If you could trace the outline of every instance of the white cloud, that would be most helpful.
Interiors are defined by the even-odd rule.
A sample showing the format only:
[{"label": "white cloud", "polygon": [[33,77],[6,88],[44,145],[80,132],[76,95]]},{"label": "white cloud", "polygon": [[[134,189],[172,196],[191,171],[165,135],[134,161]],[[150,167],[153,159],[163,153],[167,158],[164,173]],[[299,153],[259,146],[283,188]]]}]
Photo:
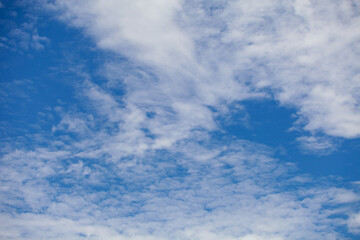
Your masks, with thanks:
[{"label": "white cloud", "polygon": [[73,116],[70,114],[65,114],[58,125],[52,127],[52,131],[55,132],[61,130],[67,131],[69,132],[76,133],[84,135],[86,134],[90,134],[89,129],[87,125],[90,124],[87,122],[91,121],[91,115],[84,119],[80,116]]},{"label": "white cloud", "polygon": [[50,40],[46,37],[44,36],[40,36],[38,33],[38,29],[34,27],[34,23],[25,23],[16,28],[12,28],[10,32],[7,34],[8,38],[5,38],[1,39],[3,45],[7,48],[11,48],[13,49],[22,51],[35,50],[39,51],[44,49],[46,45],[50,44]]},{"label": "white cloud", "polygon": [[304,119],[303,128],[312,133],[319,131],[331,136],[351,138],[360,136],[359,86],[357,42],[360,36],[356,30],[360,19],[356,13],[357,5],[351,1],[334,2],[296,1],[292,2],[272,1],[245,3],[241,1],[211,2],[173,1],[169,2],[159,0],[139,2],[123,1],[66,1],[57,1],[58,8],[64,9],[63,19],[76,26],[84,28],[96,41],[99,47],[124,55],[137,62],[144,64],[156,75],[156,85],[149,88],[144,98],[139,99],[137,94],[144,94],[137,78],[130,86],[135,86],[135,92],[129,93],[128,103],[147,104],[157,96],[162,96],[170,104],[189,99],[194,107],[193,112],[202,105],[209,105],[219,108],[221,104],[267,94],[263,89],[270,89],[280,104],[293,106],[298,109],[298,114]]},{"label": "white cloud", "polygon": [[[290,169],[270,156],[269,149],[264,146],[245,141],[239,141],[221,145],[208,142],[206,146],[193,142],[179,144],[170,151],[160,153],[152,152],[143,157],[135,157],[130,164],[126,164],[126,158],[114,164],[106,161],[110,156],[101,160],[87,159],[77,162],[75,154],[58,150],[57,152],[44,149],[27,152],[16,151],[4,156],[1,161],[7,163],[6,170],[0,175],[2,190],[2,207],[0,236],[9,239],[38,239],[40,235],[50,239],[76,239],[82,236],[91,239],[101,239],[105,236],[109,239],[265,239],[336,239],[341,237],[333,227],[345,224],[343,219],[332,216],[334,212],[345,214],[351,213],[351,203],[358,201],[359,196],[352,191],[344,188],[308,187],[309,182],[289,181],[285,173]],[[20,206],[26,213],[17,212]]]},{"label": "white cloud", "polygon": [[325,155],[329,154],[336,150],[338,146],[338,143],[334,140],[328,137],[308,136],[301,136],[296,139],[300,144],[301,147],[305,152],[314,153]]},{"label": "white cloud", "polygon": [[[290,174],[291,165],[281,164],[271,156],[271,149],[245,140],[222,139],[214,140],[209,133],[220,129],[214,117],[228,112],[229,104],[246,99],[272,96],[282,104],[296,107],[304,128],[315,136],[298,138],[306,144],[322,150],[332,146],[324,139],[314,139],[319,130],[331,136],[353,138],[360,134],[356,65],[357,52],[353,50],[359,35],[354,29],[359,20],[348,3],[320,3],[299,1],[291,2],[270,1],[246,3],[240,1],[204,2],[155,0],[151,1],[79,1],[63,0],[51,6],[61,8],[63,20],[83,29],[94,38],[99,47],[128,57],[133,62],[124,64],[112,59],[104,63],[108,84],[98,85],[88,80],[83,83],[81,94],[87,97],[86,106],[93,108],[92,115],[61,112],[62,120],[52,129],[61,135],[47,140],[48,148],[32,146],[32,150],[12,150],[2,156],[0,172],[1,194],[0,237],[10,239],[78,239],[82,237],[90,239],[337,239],[342,237],[335,228],[347,224],[356,233],[357,216],[350,207],[360,198],[353,190],[332,186],[309,186],[316,179]],[[120,97],[113,95],[110,90],[125,85],[126,92]],[[334,216],[334,212],[350,216],[349,220]],[[69,132],[78,133],[73,139]]]},{"label": "white cloud", "polygon": [[[2,27],[3,35],[0,39],[0,46],[4,48],[9,49],[13,51],[26,52],[32,50],[38,51],[43,49],[50,44],[50,39],[45,36],[41,36],[38,31],[38,27],[36,25],[39,17],[36,9],[44,5],[44,2],[30,0],[32,1],[18,1],[8,2],[8,5],[3,13],[5,18],[2,21]],[[4,8],[4,4],[0,2],[0,8]],[[23,11],[18,11],[21,6]]]},{"label": "white cloud", "polygon": [[357,233],[359,233],[360,231],[360,213],[356,213],[356,214],[351,215],[348,220],[347,223],[348,229],[349,227],[350,232]]}]

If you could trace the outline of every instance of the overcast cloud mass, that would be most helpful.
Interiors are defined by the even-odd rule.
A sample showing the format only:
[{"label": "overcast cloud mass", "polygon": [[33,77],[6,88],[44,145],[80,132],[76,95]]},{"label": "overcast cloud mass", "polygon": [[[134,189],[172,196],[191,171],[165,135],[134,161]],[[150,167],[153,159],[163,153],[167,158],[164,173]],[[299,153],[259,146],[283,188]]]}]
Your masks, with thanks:
[{"label": "overcast cloud mass", "polygon": [[360,6],[358,1],[257,0],[253,1],[228,0],[46,0],[12,1],[2,0],[0,4],[1,20],[0,52],[1,56],[0,123],[1,142],[0,161],[0,239],[42,239],[171,240],[212,240],[359,239],[360,229]]}]

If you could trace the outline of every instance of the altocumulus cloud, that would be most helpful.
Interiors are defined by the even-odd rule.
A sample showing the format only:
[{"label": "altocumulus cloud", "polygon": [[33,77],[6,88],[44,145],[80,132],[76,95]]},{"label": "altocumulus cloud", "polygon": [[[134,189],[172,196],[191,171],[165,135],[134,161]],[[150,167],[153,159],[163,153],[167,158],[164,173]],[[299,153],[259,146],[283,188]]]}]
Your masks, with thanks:
[{"label": "altocumulus cloud", "polygon": [[[52,126],[51,132],[42,137],[35,135],[33,145],[19,148],[9,147],[2,151],[0,172],[1,190],[0,237],[6,239],[230,239],[252,240],[261,239],[343,239],[348,232],[356,234],[360,231],[359,214],[356,210],[360,198],[355,188],[337,186],[329,177],[320,179],[298,174],[295,165],[276,158],[273,148],[247,140],[223,135],[223,126],[217,119],[226,118],[233,104],[255,99],[275,100],[281,105],[295,108],[297,121],[293,126],[305,135],[297,139],[307,147],[324,150],[334,147],[325,137],[356,138],[360,136],[360,90],[358,52],[360,33],[357,29],[360,23],[359,7],[353,1],[167,1],[163,0],[109,1],[58,0],[35,2],[48,14],[53,14],[58,21],[80,30],[94,41],[99,49],[113,54],[102,63],[105,84],[96,83],[89,74],[80,73],[81,83],[74,86],[86,110],[55,108],[61,119]],[[119,89],[126,90],[121,94],[114,94]]]},{"label": "altocumulus cloud", "polygon": [[[221,146],[215,143],[205,145],[187,141],[179,143],[170,150],[160,152],[149,152],[143,157],[134,157],[130,159],[120,159],[116,162],[103,158],[97,161],[68,160],[76,157],[69,151],[50,151],[46,149],[38,149],[26,152],[18,151],[5,155],[2,161],[7,163],[6,170],[2,170],[3,202],[2,208],[8,211],[1,214],[1,236],[10,239],[38,239],[44,236],[49,239],[78,239],[82,236],[88,239],[305,239],[338,239],[340,236],[332,226],[340,226],[346,224],[345,220],[335,215],[352,213],[351,205],[359,200],[359,196],[348,189],[325,186],[311,180],[293,179],[292,166],[281,164],[271,156],[271,150],[264,146],[241,140],[225,144],[223,139]],[[357,227],[356,214],[349,219],[350,227]]]}]

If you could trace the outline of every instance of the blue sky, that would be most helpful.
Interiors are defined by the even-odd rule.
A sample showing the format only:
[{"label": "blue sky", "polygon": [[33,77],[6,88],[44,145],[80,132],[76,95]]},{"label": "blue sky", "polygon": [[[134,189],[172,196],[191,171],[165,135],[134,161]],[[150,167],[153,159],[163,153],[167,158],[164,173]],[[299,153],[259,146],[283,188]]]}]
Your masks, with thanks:
[{"label": "blue sky", "polygon": [[88,239],[145,240],[156,239],[201,240],[224,239],[228,240],[297,239],[358,239],[360,232],[360,88],[359,43],[360,7],[356,1],[260,1],[114,0],[53,0],[36,0],[20,1],[1,0],[0,5],[0,74],[1,78],[0,99],[1,114],[0,123],[1,144],[0,161],[0,239]]}]

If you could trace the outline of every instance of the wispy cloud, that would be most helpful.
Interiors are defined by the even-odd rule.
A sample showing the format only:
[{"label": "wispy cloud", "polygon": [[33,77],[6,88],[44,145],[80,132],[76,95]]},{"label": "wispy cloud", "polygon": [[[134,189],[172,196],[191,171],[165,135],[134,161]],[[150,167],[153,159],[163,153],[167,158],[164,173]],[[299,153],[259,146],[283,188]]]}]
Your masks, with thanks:
[{"label": "wispy cloud", "polygon": [[336,150],[337,150],[339,144],[338,141],[336,141],[328,137],[310,136],[301,136],[303,137],[298,137],[296,140],[300,143],[300,147],[306,152],[313,153],[315,153],[323,155],[327,155],[331,153]]},{"label": "wispy cloud", "polygon": [[223,101],[230,102],[256,96],[263,96],[266,89],[270,89],[273,96],[282,104],[296,107],[300,116],[304,119],[303,126],[305,130],[312,132],[320,131],[331,136],[350,138],[360,136],[359,124],[360,120],[358,105],[359,101],[358,66],[356,62],[358,55],[355,50],[360,32],[356,31],[359,20],[356,3],[351,1],[329,4],[324,2],[298,1],[286,3],[280,1],[245,3],[240,1],[210,2],[173,1],[169,4],[158,1],[150,1],[131,3],[127,1],[94,2],[90,3],[81,1],[61,1],[56,4],[59,8],[64,10],[63,19],[73,25],[85,28],[88,33],[93,36],[99,46],[105,49],[109,49],[143,63],[153,69],[157,75],[157,93],[164,94],[179,101],[191,97],[199,104],[217,106]]},{"label": "wispy cloud", "polygon": [[[41,5],[39,4],[34,4],[36,1],[23,2],[19,1],[14,1],[14,3],[8,4],[9,6],[2,10],[2,14],[8,18],[2,20],[2,24],[1,29],[4,33],[0,40],[0,47],[7,49],[14,50],[12,51],[27,52],[33,50],[37,51],[42,50],[48,45],[50,44],[50,39],[45,36],[40,35],[38,30],[37,23],[38,20],[36,14],[33,10],[34,6],[32,5]],[[15,11],[14,6],[20,5],[24,8],[20,8],[23,12],[19,11]],[[0,8],[5,7],[0,1]],[[29,9],[25,8],[29,4]]]},{"label": "wispy cloud", "polygon": [[358,214],[354,214],[349,217],[351,218],[349,218],[347,223],[349,228],[351,232],[358,233],[360,232],[360,213],[356,213]]},{"label": "wispy cloud", "polygon": [[7,48],[20,51],[37,50],[42,50],[51,42],[48,38],[44,36],[39,36],[37,28],[33,28],[33,24],[27,24],[25,23],[23,24],[17,28],[13,28],[7,35],[7,37],[3,37],[1,40],[1,46]]}]

